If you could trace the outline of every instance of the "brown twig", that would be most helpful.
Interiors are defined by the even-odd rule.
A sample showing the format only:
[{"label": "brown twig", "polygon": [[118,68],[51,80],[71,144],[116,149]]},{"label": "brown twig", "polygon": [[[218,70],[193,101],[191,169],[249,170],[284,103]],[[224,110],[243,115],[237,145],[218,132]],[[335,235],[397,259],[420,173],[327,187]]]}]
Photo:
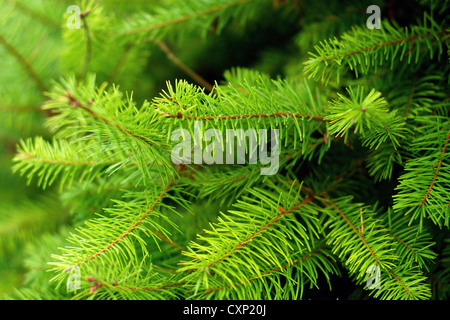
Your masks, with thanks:
[{"label": "brown twig", "polygon": [[175,118],[191,120],[228,120],[250,118],[265,118],[286,117],[288,116],[300,118],[302,117],[313,120],[323,122],[329,122],[324,117],[306,114],[299,113],[285,112],[280,112],[269,114],[264,113],[252,114],[229,115],[223,116],[194,116],[184,115],[179,112],[176,115],[165,112],[161,114],[171,118]]},{"label": "brown twig", "polygon": [[450,129],[449,129],[444,145],[443,149],[440,156],[440,160],[437,167],[434,175],[430,185],[425,195],[421,201],[419,205],[420,207],[424,204],[428,197],[434,185],[440,169],[444,159],[444,155],[445,155],[450,137]]},{"label": "brown twig", "polygon": [[[67,98],[69,99],[70,103],[71,106],[79,108],[85,111],[91,115],[94,119],[99,120],[105,123],[113,126],[122,132],[132,136],[137,139],[142,141],[148,145],[153,147],[153,143],[146,138],[131,131],[119,125],[113,123],[108,119],[104,118],[78,100],[68,91],[67,92]],[[161,147],[165,149],[167,148],[163,147]]]},{"label": "brown twig", "polygon": [[173,53],[164,42],[158,41],[160,42],[157,42],[158,47],[165,53],[169,60],[170,60],[199,84],[204,87],[210,92],[214,91],[214,86],[212,85],[201,76],[182,62],[178,57],[173,54]]},{"label": "brown twig", "polygon": [[83,22],[83,28],[85,32],[86,44],[86,51],[82,68],[79,77],[84,77],[87,73],[92,54],[92,43],[91,39],[90,30],[86,19],[90,12],[88,9],[86,12],[80,13],[80,17]]}]

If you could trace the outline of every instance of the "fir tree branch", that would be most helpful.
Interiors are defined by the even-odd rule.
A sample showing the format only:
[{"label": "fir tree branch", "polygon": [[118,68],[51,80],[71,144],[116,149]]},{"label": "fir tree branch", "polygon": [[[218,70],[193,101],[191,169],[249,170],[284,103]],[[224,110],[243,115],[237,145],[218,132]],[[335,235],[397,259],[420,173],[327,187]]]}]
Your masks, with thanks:
[{"label": "fir tree branch", "polygon": [[31,105],[10,105],[0,104],[0,111],[3,112],[9,112],[28,113],[45,113],[41,110],[39,106]]},{"label": "fir tree branch", "polygon": [[146,144],[150,146],[154,146],[153,145],[149,140],[144,137],[137,134],[128,130],[128,129],[124,128],[119,125],[111,123],[112,122],[108,119],[103,117],[98,114],[90,108],[85,105],[78,100],[68,91],[67,92],[67,98],[69,99],[71,107],[76,107],[81,109],[85,111],[91,115],[93,119],[99,120],[108,125],[112,125],[113,126],[120,131],[137,139],[144,142]]},{"label": "fir tree branch", "polygon": [[257,230],[248,237],[218,259],[208,264],[207,269],[226,258],[244,246],[249,242],[262,233],[285,216],[293,212],[302,206],[306,205],[312,201],[313,201],[313,198],[307,196],[303,201],[297,204],[290,208],[286,212],[283,208],[279,208],[280,214],[275,217],[269,222],[261,228]]},{"label": "fir tree branch", "polygon": [[12,4],[18,9],[28,16],[42,24],[52,28],[55,29],[60,29],[60,25],[59,21],[55,20],[54,20],[52,16],[47,16],[35,10],[34,10],[18,1],[14,0],[5,0],[8,2]]},{"label": "fir tree branch", "polygon": [[406,242],[401,239],[395,235],[388,232],[384,233],[392,237],[403,245],[414,254],[414,255],[419,256],[419,253],[412,247]]},{"label": "fir tree branch", "polygon": [[157,291],[179,286],[186,284],[186,282],[179,282],[169,283],[164,285],[143,287],[130,286],[118,284],[117,280],[111,284],[100,280],[95,278],[91,276],[86,276],[87,280],[93,284],[89,292],[91,294],[100,287],[111,288],[115,290],[119,290],[142,291]]},{"label": "fir tree branch", "polygon": [[408,115],[409,114],[416,88],[417,80],[417,75],[415,75],[413,84],[411,90],[411,92],[408,99],[408,103],[405,109],[404,118],[403,123],[405,123],[407,119]]},{"label": "fir tree branch", "polygon": [[[305,72],[317,80],[321,79],[327,83],[332,74],[336,75],[339,83],[339,72],[347,65],[354,72],[357,77],[361,74],[365,75],[378,70],[376,69],[384,64],[375,63],[381,54],[384,60],[388,61],[392,70],[398,53],[401,55],[400,60],[410,63],[413,58],[417,64],[421,55],[429,52],[431,58],[435,55],[442,55],[443,47],[448,41],[450,33],[444,26],[440,26],[428,13],[424,13],[424,25],[413,26],[409,29],[402,30],[398,25],[392,25],[387,21],[383,23],[383,32],[379,32],[360,27],[355,28],[350,32],[345,33],[341,36],[341,40],[333,39],[324,41],[320,46],[316,46],[317,54],[312,54],[312,58],[305,63]],[[411,46],[412,42],[418,45]]]},{"label": "fir tree branch", "polygon": [[90,61],[91,61],[92,51],[92,44],[91,35],[88,23],[87,22],[87,16],[89,15],[90,11],[88,10],[80,14],[80,17],[83,22],[83,28],[85,33],[86,47],[86,51],[85,53],[83,65],[81,71],[79,75],[79,79],[85,76],[88,70]]},{"label": "fir tree branch", "polygon": [[124,67],[125,63],[127,60],[130,54],[130,52],[133,46],[133,42],[128,42],[125,46],[124,50],[121,55],[121,56],[116,65],[108,77],[108,82],[112,83],[114,80],[120,73]]},{"label": "fir tree branch", "polygon": [[448,118],[443,118],[438,116],[432,117],[427,116],[421,119],[421,125],[417,127],[417,133],[411,144],[413,148],[408,160],[405,164],[405,168],[404,172],[400,177],[400,183],[396,188],[399,192],[393,195],[394,201],[394,208],[397,212],[405,210],[405,214],[412,213],[411,220],[420,218],[419,224],[421,229],[424,218],[430,218],[435,224],[449,226],[449,212],[447,204],[449,200],[448,185],[449,187],[449,174],[448,170],[449,166],[447,162],[448,154],[447,150],[450,138],[449,121],[444,121]]},{"label": "fir tree branch", "polygon": [[269,114],[264,113],[248,114],[231,115],[223,116],[194,116],[184,115],[179,112],[176,115],[165,112],[161,113],[161,114],[169,118],[174,118],[192,120],[231,120],[235,119],[256,118],[267,118],[290,117],[311,119],[315,121],[326,122],[330,121],[321,116],[317,116],[313,115],[299,113],[285,112],[280,112]]},{"label": "fir tree branch", "polygon": [[28,154],[18,153],[16,158],[23,159],[29,161],[40,162],[48,164],[55,164],[66,165],[77,166],[81,165],[96,166],[111,165],[115,164],[115,162],[111,162],[105,163],[107,162],[89,161],[81,161],[65,160],[47,159],[36,157],[31,154]]},{"label": "fir tree branch", "polygon": [[381,232],[391,237],[400,244],[396,246],[396,254],[402,259],[398,264],[403,266],[416,265],[428,272],[431,260],[437,258],[437,254],[431,249],[436,243],[432,241],[432,237],[428,234],[420,231],[420,229],[418,225],[409,224],[407,218],[401,215],[395,214],[391,208],[388,208],[387,216],[385,214],[384,224],[388,226],[388,230],[384,230]]},{"label": "fir tree branch", "polygon": [[156,207],[159,204],[171,187],[173,182],[173,178],[166,186],[162,191],[160,195],[155,199],[153,203],[145,213],[131,226],[115,240],[108,245],[104,248],[98,251],[86,259],[79,262],[74,265],[79,266],[92,260],[110,249],[133,231]]},{"label": "fir tree branch", "polygon": [[439,169],[440,169],[444,159],[444,156],[446,152],[450,137],[450,130],[449,128],[448,132],[444,145],[443,149],[441,153],[439,162],[435,171],[435,173],[432,180],[430,185],[426,193],[420,203],[419,206],[420,207],[424,204],[428,197],[433,187],[437,177],[439,173]]},{"label": "fir tree branch", "polygon": [[261,279],[266,276],[270,275],[275,272],[280,271],[287,268],[288,267],[295,265],[321,252],[319,251],[321,250],[315,250],[313,251],[308,253],[300,258],[296,259],[291,262],[264,272],[256,276],[250,277],[243,281],[229,285],[215,288],[206,290],[205,293],[211,293],[219,291],[224,289],[228,289],[233,288],[239,285],[242,285],[255,280]]},{"label": "fir tree branch", "polygon": [[13,56],[14,56],[19,63],[28,74],[30,77],[35,83],[41,92],[42,95],[47,90],[46,86],[43,81],[33,68],[21,54],[0,34],[0,44],[3,45],[6,50]]},{"label": "fir tree branch", "polygon": [[[411,46],[405,55],[406,57],[410,53],[413,47],[415,40],[421,40],[425,38],[434,38],[436,34],[432,33],[425,33],[425,34],[399,38],[395,40],[386,42],[356,50],[351,52],[346,53],[340,56],[336,56],[325,58],[323,57],[319,57],[319,60],[323,62],[327,62],[359,54],[365,52],[385,47],[393,46],[402,43],[407,42],[411,42]],[[442,39],[443,43],[445,39],[443,35],[449,35],[450,31],[446,30],[447,29],[443,29],[437,33]]]},{"label": "fir tree branch", "polygon": [[391,71],[391,68],[389,67],[386,68],[377,73],[373,76],[371,77],[363,83],[363,86],[367,86],[374,81],[378,79],[383,77],[384,75],[390,71]]},{"label": "fir tree branch", "polygon": [[220,185],[223,186],[229,184],[233,184],[248,177],[252,173],[246,173],[248,174],[241,175],[241,176],[234,179],[230,181],[224,182]]},{"label": "fir tree branch", "polygon": [[368,245],[364,237],[359,231],[350,221],[342,211],[337,207],[335,203],[331,201],[331,199],[326,196],[325,195],[325,199],[327,200],[327,203],[331,205],[351,228],[364,245],[368,250],[374,259],[379,265],[381,263],[380,262],[373,252],[372,248]]},{"label": "fir tree branch", "polygon": [[[325,205],[331,205],[339,214],[346,223],[350,227],[360,240],[367,249],[371,255],[378,265],[382,265],[382,264],[379,259],[374,253],[372,249],[368,244],[364,237],[357,228],[353,225],[349,219],[343,212],[328,196],[323,196],[326,200]],[[391,269],[392,268],[387,267],[386,269],[391,275],[404,289],[408,295],[412,298],[414,298],[413,294],[410,291],[406,286]]]},{"label": "fir tree branch", "polygon": [[[442,105],[445,105],[445,103],[448,103],[450,99],[450,94],[446,94],[448,95],[442,100],[441,104],[437,104],[437,105],[430,114],[431,115],[437,114],[436,113]],[[450,111],[450,104],[448,107],[448,111]]]},{"label": "fir tree branch", "polygon": [[182,23],[194,18],[218,12],[225,9],[245,3],[251,1],[255,0],[236,0],[228,3],[223,3],[225,4],[215,6],[202,10],[194,12],[176,18],[171,20],[166,21],[145,27],[139,28],[125,32],[126,35],[130,35],[142,33],[160,29],[170,26]]},{"label": "fir tree branch", "polygon": [[158,238],[167,243],[181,250],[184,250],[185,248],[176,242],[168,238],[162,234],[156,231],[152,231],[154,230],[150,231],[158,237]]}]

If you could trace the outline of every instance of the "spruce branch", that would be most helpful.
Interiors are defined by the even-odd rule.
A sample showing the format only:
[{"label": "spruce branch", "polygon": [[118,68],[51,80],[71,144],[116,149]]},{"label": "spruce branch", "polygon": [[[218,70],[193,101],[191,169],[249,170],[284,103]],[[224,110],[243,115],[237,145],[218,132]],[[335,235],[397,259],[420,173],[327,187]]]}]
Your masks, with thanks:
[{"label": "spruce branch", "polygon": [[297,259],[293,261],[288,264],[283,265],[264,272],[256,276],[251,277],[243,281],[244,282],[235,283],[231,285],[224,286],[206,290],[205,292],[206,294],[213,293],[217,292],[217,291],[229,289],[233,289],[237,286],[243,285],[249,282],[257,280],[261,280],[261,278],[269,276],[273,276],[273,274],[277,272],[285,269],[292,266],[304,261],[305,260],[321,252],[320,250],[315,250],[311,252],[306,254],[300,258]]},{"label": "spruce branch", "polygon": [[210,268],[222,260],[233,254],[233,253],[241,248],[251,241],[256,237],[274,224],[275,224],[286,215],[288,215],[298,209],[302,206],[306,205],[312,201],[312,198],[306,197],[303,201],[293,206],[287,210],[279,209],[280,213],[267,223],[253,233],[248,237],[239,243],[233,248],[217,259],[209,263],[205,268]]},{"label": "spruce branch", "polygon": [[[51,99],[45,104],[44,109],[52,111],[54,115],[47,119],[47,124],[59,139],[76,140],[84,141],[88,144],[98,145],[99,152],[107,151],[120,158],[116,166],[117,170],[130,161],[138,163],[137,169],[141,172],[143,180],[148,182],[152,175],[151,171],[155,169],[163,176],[168,177],[175,171],[170,160],[170,151],[165,130],[161,130],[156,124],[159,116],[153,110],[148,108],[148,102],[138,111],[133,100],[129,96],[126,100],[122,98],[122,93],[115,88],[105,91],[106,84],[97,87],[95,83],[95,77],[88,77],[85,83],[77,83],[73,78],[57,86],[50,94]],[[73,127],[77,127],[81,129],[74,132]]]},{"label": "spruce branch", "polygon": [[23,68],[25,71],[35,83],[42,95],[47,90],[46,86],[43,81],[31,65],[21,53],[10,43],[0,34],[0,43],[18,62]]},{"label": "spruce branch", "polygon": [[364,140],[363,145],[369,145],[371,149],[377,144],[376,148],[382,143],[388,139],[392,142],[395,149],[398,145],[398,138],[402,136],[402,128],[400,118],[396,116],[395,112],[389,112],[387,103],[380,93],[373,89],[366,96],[364,92],[364,87],[357,87],[355,91],[351,87],[347,89],[349,97],[338,94],[339,99],[334,100],[330,103],[329,114],[325,119],[331,122],[328,128],[328,134],[343,137],[346,142],[350,128],[354,128],[354,133],[362,136]]},{"label": "spruce branch", "polygon": [[321,116],[317,116],[306,114],[287,112],[280,112],[269,114],[262,113],[256,114],[244,114],[221,116],[196,116],[182,115],[180,111],[176,114],[170,114],[166,112],[160,113],[169,118],[175,118],[191,120],[200,120],[202,121],[209,120],[213,121],[218,120],[229,120],[251,118],[265,118],[288,117],[295,117],[300,118],[311,119],[315,121],[328,122]]},{"label": "spruce branch", "polygon": [[91,34],[87,20],[87,18],[90,12],[90,10],[86,10],[85,12],[81,13],[80,12],[80,17],[83,23],[83,27],[85,34],[85,40],[86,50],[84,58],[84,60],[79,76],[79,78],[84,78],[88,70],[90,61],[91,61],[92,51],[92,45]]},{"label": "spruce branch", "polygon": [[5,0],[14,6],[19,10],[33,19],[44,25],[56,30],[60,28],[60,22],[56,20],[50,15],[45,15],[33,9],[28,6],[23,4],[19,1],[15,0]]},{"label": "spruce branch", "polygon": [[419,207],[423,205],[429,196],[432,189],[434,185],[443,161],[444,160],[444,156],[447,150],[448,142],[449,144],[450,133],[450,129],[449,129],[445,140],[443,149],[440,155],[438,164],[436,168],[435,173],[430,184],[430,185],[425,194],[419,205]]},{"label": "spruce branch", "polygon": [[[137,191],[127,190],[124,195],[124,201],[115,200],[116,206],[106,210],[108,214],[87,221],[85,226],[76,228],[76,233],[71,234],[68,241],[78,246],[61,248],[61,254],[52,257],[60,261],[48,263],[54,266],[51,270],[59,272],[51,281],[58,281],[60,285],[67,276],[68,271],[78,267],[85,273],[89,274],[89,270],[97,268],[105,264],[117,269],[116,273],[126,272],[123,268],[112,262],[119,261],[121,266],[126,265],[128,261],[144,262],[138,258],[148,256],[147,241],[152,239],[156,244],[162,237],[172,248],[175,243],[169,237],[170,231],[163,225],[165,220],[173,228],[177,229],[173,221],[168,221],[167,213],[175,209],[164,203],[162,199],[171,197],[169,191],[175,192],[173,184],[171,180],[165,186],[161,184],[153,188],[153,193],[148,190]],[[134,199],[134,202],[127,203],[127,199]],[[100,231],[106,226],[108,230]],[[164,209],[165,215],[160,211]],[[176,200],[181,203],[180,199]]]},{"label": "spruce branch", "polygon": [[141,224],[141,223],[156,207],[169,190],[174,180],[171,180],[157,197],[152,204],[144,214],[132,225],[116,239],[110,243],[104,248],[96,252],[87,258],[75,264],[75,266],[79,266],[90,261],[94,259],[108,250],[118,243],[124,238],[130,234],[133,230]]},{"label": "spruce branch", "polygon": [[[152,263],[148,264],[150,258],[146,255],[142,260],[134,259],[128,261],[120,268],[102,263],[86,271],[87,275],[82,279],[83,285],[81,291],[74,295],[72,299],[120,299],[135,300],[148,299],[152,300],[169,299],[176,299],[178,296],[177,292],[172,289],[181,284],[170,282],[167,276],[163,273],[158,272],[162,270]],[[103,272],[106,268],[109,272]]]},{"label": "spruce branch", "polygon": [[[441,27],[434,21],[432,17],[425,13],[424,24],[402,30],[396,25],[383,20],[382,30],[372,30],[356,27],[350,32],[345,33],[341,36],[341,40],[336,39],[325,41],[316,47],[317,54],[313,54],[310,60],[305,63],[305,72],[314,79],[328,82],[331,76],[336,76],[338,83],[340,73],[346,65],[354,72],[356,76],[369,74],[372,70],[376,72],[378,67],[384,64],[382,60],[376,60],[383,51],[384,60],[389,62],[391,71],[395,63],[397,55],[411,63],[414,56],[416,64],[421,56],[429,53],[431,59],[435,55],[441,56],[444,45],[448,44],[450,33],[445,27]],[[425,46],[429,50],[424,51],[420,46]]]},{"label": "spruce branch", "polygon": [[[320,259],[312,261],[308,265],[306,260],[301,258],[292,258],[298,253],[304,253],[304,257],[314,256],[316,252],[315,243],[313,239],[317,234],[313,207],[309,208],[313,198],[307,196],[301,200],[297,188],[284,189],[271,184],[270,190],[252,188],[250,194],[258,198],[244,196],[235,206],[246,211],[230,211],[228,216],[222,215],[217,225],[213,226],[206,236],[199,237],[200,242],[191,244],[192,250],[184,253],[192,259],[183,261],[179,272],[193,270],[182,279],[194,286],[194,294],[220,294],[234,294],[230,290],[220,290],[245,284],[247,290],[251,280],[263,279],[266,272],[262,271],[268,269],[273,273],[283,272],[288,267],[299,265],[299,277],[308,277],[306,273],[310,272],[312,283],[316,282],[316,274],[315,270],[321,263],[325,263],[324,269],[333,270],[328,263]],[[299,243],[284,232],[298,234],[303,240]],[[250,213],[254,227],[244,225]],[[238,267],[243,261],[247,261],[249,267],[243,269]],[[212,253],[208,248],[207,243],[213,244],[216,249]],[[295,243],[289,244],[284,241],[284,236],[292,239]],[[300,280],[301,286],[305,285],[305,280]],[[266,281],[277,281],[277,277]],[[259,205],[259,199],[264,200]],[[279,196],[281,203],[276,200]],[[262,195],[269,195],[268,199]],[[272,194],[275,190],[279,191]],[[274,294],[283,294],[279,292]],[[236,238],[239,233],[240,237]]]},{"label": "spruce branch", "polygon": [[33,105],[11,105],[1,104],[0,107],[0,111],[5,112],[25,113],[41,113],[45,114],[46,113],[42,111],[39,106]]},{"label": "spruce branch", "polygon": [[[428,119],[427,123],[420,130],[422,136],[417,136],[412,143],[415,151],[405,165],[405,171],[400,178],[400,183],[397,187],[398,192],[394,197],[394,209],[398,212],[403,212],[410,215],[411,220],[419,218],[419,223],[422,228],[425,219],[429,218],[440,227],[449,225],[449,217],[450,211],[447,205],[450,201],[448,197],[448,178],[449,174],[447,161],[448,155],[447,149],[450,138],[449,122],[447,121],[442,123],[439,119]],[[409,192],[412,189],[417,191],[413,193]]]},{"label": "spruce branch", "polygon": [[418,225],[408,224],[408,219],[393,212],[392,208],[388,208],[387,214],[384,220],[384,224],[389,228],[386,234],[394,238],[400,244],[397,248],[397,255],[402,258],[401,264],[406,265],[412,265],[417,264],[422,270],[429,271],[429,266],[433,260],[437,258],[437,254],[431,249],[436,244],[432,239],[428,233],[421,232]]},{"label": "spruce branch", "polygon": [[[404,55],[406,58],[411,52],[414,47],[414,40],[422,40],[425,38],[431,38],[435,37],[435,34],[429,33],[425,33],[425,34],[401,38],[391,41],[371,46],[365,47],[361,49],[353,51],[346,53],[342,56],[337,56],[325,58],[323,56],[321,61],[325,61],[329,62],[329,61],[341,59],[343,57],[347,57],[365,52],[370,51],[384,47],[391,46],[406,42],[410,42],[411,44],[409,49]],[[436,34],[444,41],[444,36],[450,34],[447,30],[443,29]]]},{"label": "spruce branch", "polygon": [[112,83],[124,68],[125,65],[127,60],[128,60],[131,53],[132,47],[133,49],[133,44],[132,42],[128,42],[125,46],[124,50],[116,64],[109,75],[107,81],[108,83]]},{"label": "spruce branch", "polygon": [[[124,35],[129,36],[140,34],[152,35],[150,36],[155,39],[158,37],[158,32],[164,32],[164,29],[182,24],[191,20],[204,17],[208,17],[207,21],[211,21],[212,18],[220,16],[223,11],[227,9],[233,9],[233,7],[238,7],[255,0],[216,0],[212,2],[200,2],[197,4],[191,3],[178,7],[167,8],[158,12],[156,16],[151,16],[147,14],[142,14],[139,20],[137,17],[133,22],[129,22],[125,28]],[[210,28],[208,23],[206,29]]]},{"label": "spruce branch", "polygon": [[[350,273],[354,275],[359,283],[363,280],[365,272],[371,264],[370,260],[381,269],[381,281],[380,288],[371,293],[375,296],[384,299],[394,298],[397,299],[420,299],[431,296],[431,292],[420,269],[414,266],[400,268],[398,262],[398,258],[392,250],[393,243],[384,226],[379,220],[372,220],[373,214],[370,214],[366,211],[364,220],[365,230],[364,234],[356,227],[354,222],[358,221],[360,217],[355,211],[359,213],[355,206],[349,206],[348,200],[339,199],[339,204],[325,196],[323,201],[324,205],[332,207],[334,211],[338,213],[342,221],[335,219],[330,220],[330,227],[332,231],[327,236],[327,242],[333,245],[333,252],[337,253],[341,256],[345,255]],[[340,207],[342,206],[346,207],[346,214]],[[349,227],[348,231],[343,231]]]},{"label": "spruce branch", "polygon": [[67,97],[70,103],[70,106],[77,108],[79,108],[88,113],[93,119],[98,120],[108,125],[111,125],[118,129],[119,131],[123,133],[131,136],[141,141],[150,146],[153,146],[152,142],[148,140],[148,139],[120,126],[121,125],[111,123],[111,121],[110,120],[106,118],[101,116],[94,111],[90,108],[79,101],[75,98],[74,98],[70,92],[67,92]]}]

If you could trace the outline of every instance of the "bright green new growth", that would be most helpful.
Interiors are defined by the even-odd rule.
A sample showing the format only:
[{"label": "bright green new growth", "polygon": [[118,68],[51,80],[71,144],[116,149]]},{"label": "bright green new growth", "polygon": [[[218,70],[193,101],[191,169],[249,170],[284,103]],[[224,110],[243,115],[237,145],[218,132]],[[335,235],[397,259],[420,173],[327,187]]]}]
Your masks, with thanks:
[{"label": "bright green new growth", "polygon": [[[447,299],[449,295],[450,199],[449,43],[448,14],[430,1],[411,2],[424,10],[409,19],[406,27],[388,19],[385,10],[380,29],[367,29],[365,10],[371,1],[346,1],[347,11],[316,0],[310,7],[300,1],[225,0],[133,2],[81,1],[81,29],[69,29],[66,25],[68,2],[49,7],[42,1],[0,0],[0,14],[5,17],[0,33],[1,75],[0,108],[6,115],[0,121],[3,149],[17,141],[12,167],[15,175],[40,188],[24,201],[16,194],[12,201],[23,201],[23,205],[10,205],[0,209],[0,268],[12,253],[20,252],[26,271],[24,283],[8,297],[27,299],[308,299],[339,290],[337,278],[347,279],[353,292],[343,298],[412,299]],[[198,122],[206,129],[279,129],[279,173],[269,176],[260,175],[262,164],[174,165],[170,154],[177,142],[170,138],[176,129],[186,129],[193,136]],[[274,28],[268,16],[296,30],[279,49],[263,49],[253,65],[220,68],[223,77],[211,85],[188,65],[202,66],[211,56],[208,46],[222,59],[254,36],[253,23]],[[37,29],[50,40],[28,41],[24,27]],[[376,288],[368,286],[376,269],[381,273]],[[238,40],[238,47],[216,49],[222,40],[229,45]],[[79,289],[72,286],[78,271]],[[396,8],[395,14],[405,14],[406,8]],[[314,43],[321,32],[325,33],[320,43]],[[9,180],[0,186],[7,192]]]}]

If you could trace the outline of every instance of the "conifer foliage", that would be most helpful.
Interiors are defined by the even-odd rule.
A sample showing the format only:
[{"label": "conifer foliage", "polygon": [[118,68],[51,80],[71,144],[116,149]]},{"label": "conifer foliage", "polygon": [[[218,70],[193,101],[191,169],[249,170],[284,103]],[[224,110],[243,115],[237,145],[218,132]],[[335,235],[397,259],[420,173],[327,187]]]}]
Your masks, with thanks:
[{"label": "conifer foliage", "polygon": [[[450,89],[450,1],[442,0],[309,2],[300,0],[90,1],[0,0],[0,126],[1,130],[0,289],[6,297],[17,299],[352,299],[448,299],[450,292]],[[250,160],[252,136],[244,140],[245,162],[220,162],[240,149],[239,143],[227,149],[231,142],[225,132],[259,132],[263,129],[277,134],[267,137],[267,145],[279,142],[270,154],[277,157],[275,173],[263,174],[270,163]],[[201,161],[175,161],[173,152],[185,137],[193,138],[188,150],[192,160],[201,152]],[[380,8],[379,27],[370,27],[370,5]],[[222,133],[211,143],[203,136],[210,128]],[[194,142],[200,131],[204,140]]]}]

